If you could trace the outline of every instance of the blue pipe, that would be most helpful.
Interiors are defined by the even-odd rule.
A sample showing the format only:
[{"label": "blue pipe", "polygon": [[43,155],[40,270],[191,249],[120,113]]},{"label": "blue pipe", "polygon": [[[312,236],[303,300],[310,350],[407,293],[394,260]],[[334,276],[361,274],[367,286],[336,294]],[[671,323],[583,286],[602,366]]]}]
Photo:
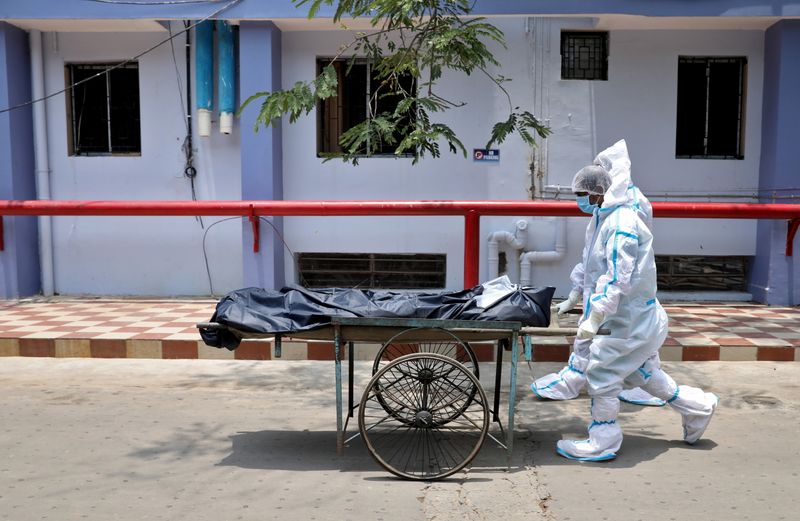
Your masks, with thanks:
[{"label": "blue pipe", "polygon": [[233,114],[235,107],[235,67],[234,36],[232,26],[226,21],[218,20],[216,23],[219,67],[218,78],[218,88],[220,119],[220,132],[228,134],[232,131]]},{"label": "blue pipe", "polygon": [[196,105],[198,112],[198,123],[199,135],[207,137],[210,133],[210,114],[213,109],[213,38],[214,21],[203,21],[195,26],[195,35],[196,45],[195,49],[196,89],[197,96]]}]

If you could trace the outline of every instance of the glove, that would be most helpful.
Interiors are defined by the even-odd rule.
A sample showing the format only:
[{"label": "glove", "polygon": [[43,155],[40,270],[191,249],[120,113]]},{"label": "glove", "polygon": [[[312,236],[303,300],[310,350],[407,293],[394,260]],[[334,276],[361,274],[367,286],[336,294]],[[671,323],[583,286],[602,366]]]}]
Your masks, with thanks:
[{"label": "glove", "polygon": [[578,327],[577,338],[581,340],[587,340],[594,337],[605,319],[603,314],[597,311],[592,311],[587,319],[582,322]]},{"label": "glove", "polygon": [[557,305],[557,314],[560,316],[575,308],[576,305],[580,302],[581,298],[581,293],[577,290],[573,289],[566,300],[562,302]]}]

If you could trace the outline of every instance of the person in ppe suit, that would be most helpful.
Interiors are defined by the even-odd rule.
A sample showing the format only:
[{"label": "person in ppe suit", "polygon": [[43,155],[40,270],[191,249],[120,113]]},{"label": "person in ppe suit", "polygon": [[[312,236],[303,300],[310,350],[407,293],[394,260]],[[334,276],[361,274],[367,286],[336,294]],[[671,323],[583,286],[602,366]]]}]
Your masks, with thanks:
[{"label": "person in ppe suit", "polygon": [[[589,352],[590,340],[576,338],[573,344],[573,351],[566,366],[558,372],[544,375],[531,384],[531,388],[535,395],[543,399],[558,400],[569,400],[577,397],[586,385],[585,371],[589,361]],[[594,160],[593,164],[601,167],[611,175],[611,184],[606,191],[619,194],[624,198],[624,204],[633,208],[648,228],[652,228],[652,208],[649,201],[631,182],[630,162],[625,141],[621,141],[601,152]],[[572,289],[567,299],[557,305],[557,312],[560,317],[574,308],[583,301],[584,265],[580,261],[574,268],[570,276]],[[621,401],[643,406],[663,406],[666,402],[651,395],[640,388],[622,390],[619,396]],[[593,214],[593,206],[585,203],[581,208],[585,213]]]},{"label": "person in ppe suit", "polygon": [[[626,194],[632,186],[611,185],[617,169],[630,169],[630,161],[619,160],[611,163],[609,172],[602,165],[591,165],[580,170],[573,179],[572,187],[581,208],[592,211],[591,222],[587,228],[582,260],[584,314],[578,328],[577,339],[589,341],[589,357],[585,372],[588,391],[591,398],[591,422],[588,428],[588,440],[562,440],[557,443],[557,453],[569,459],[585,461],[601,461],[615,458],[622,443],[622,431],[617,422],[620,404],[619,395],[622,390],[637,387],[664,401],[682,416],[683,438],[689,444],[696,442],[706,430],[718,403],[717,397],[700,389],[678,384],[661,369],[657,352],[667,336],[668,316],[656,298],[656,271],[652,233]],[[615,144],[617,154],[626,146],[623,140]],[[609,335],[596,336],[601,326],[609,331]]]}]

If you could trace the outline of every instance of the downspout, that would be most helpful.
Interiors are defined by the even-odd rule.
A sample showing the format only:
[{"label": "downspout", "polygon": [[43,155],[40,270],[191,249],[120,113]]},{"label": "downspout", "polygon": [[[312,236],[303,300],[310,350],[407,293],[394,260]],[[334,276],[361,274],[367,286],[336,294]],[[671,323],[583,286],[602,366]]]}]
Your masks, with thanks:
[{"label": "downspout", "polygon": [[[515,228],[515,232],[501,231],[492,232],[488,237],[488,242],[487,246],[488,254],[488,270],[489,280],[493,279],[499,276],[499,252],[502,250],[506,251],[507,257],[507,265],[509,268],[517,266],[519,261],[518,256],[518,251],[524,248],[527,242],[526,236],[518,237],[518,232],[524,232],[527,228],[528,222],[523,219],[516,221]],[[511,274],[512,281],[514,279],[516,274]]]},{"label": "downspout", "polygon": [[524,252],[520,257],[520,285],[526,286],[531,284],[531,278],[532,264],[538,262],[553,262],[562,260],[565,256],[566,250],[566,218],[560,217],[556,226],[555,247],[554,251],[534,251]]},{"label": "downspout", "polygon": [[[51,200],[50,181],[50,174],[46,120],[46,110],[45,101],[40,101],[32,104],[34,135],[35,165],[35,176],[37,196],[39,200]],[[53,296],[54,290],[53,242],[52,236],[51,216],[42,215],[38,217],[39,244],[39,250],[42,290],[43,296]],[[31,30],[29,34],[31,69],[32,99],[39,100],[45,97],[42,34],[37,30]]]},{"label": "downspout", "polygon": [[204,137],[210,136],[211,130],[211,115],[213,107],[213,36],[214,22],[207,20],[195,25],[195,38],[196,42],[195,53],[196,71],[197,113],[198,135]]},{"label": "downspout", "polygon": [[216,24],[219,67],[218,77],[219,115],[219,129],[222,134],[231,134],[233,127],[233,115],[235,107],[235,63],[233,27],[226,21],[218,20]]}]

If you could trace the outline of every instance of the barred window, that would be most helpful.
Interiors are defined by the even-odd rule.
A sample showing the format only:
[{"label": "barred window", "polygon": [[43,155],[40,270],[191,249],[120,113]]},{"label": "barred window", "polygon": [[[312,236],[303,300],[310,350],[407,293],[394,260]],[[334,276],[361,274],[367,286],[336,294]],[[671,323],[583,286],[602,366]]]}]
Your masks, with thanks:
[{"label": "barred window", "polygon": [[446,254],[388,254],[366,253],[299,253],[297,257],[299,276],[299,281],[303,286],[311,288],[340,287],[366,289],[413,289],[444,288],[446,273]]},{"label": "barred window", "polygon": [[77,64],[67,64],[65,73],[68,85],[78,84],[66,91],[69,149],[70,155],[98,155],[139,154],[141,149],[139,85],[138,63],[130,62],[108,71],[104,74],[98,74],[118,64],[111,63]]},{"label": "barred window", "polygon": [[589,32],[583,31],[581,32],[561,32],[561,78],[577,80],[608,80],[608,32]]},{"label": "barred window", "polygon": [[676,158],[726,159],[743,159],[744,112],[745,102],[745,82],[747,61],[746,57],[690,57],[680,56],[678,66],[677,119],[676,136]]},{"label": "barred window", "polygon": [[[321,73],[326,66],[332,65],[337,74],[338,86],[337,95],[320,101],[317,108],[318,120],[317,153],[318,157],[324,157],[328,155],[342,152],[339,142],[343,133],[366,120],[372,115],[384,113],[393,113],[402,99],[399,95],[385,94],[374,95],[381,86],[382,81],[377,78],[374,70],[366,60],[359,60],[352,62],[342,59],[331,62],[331,58],[317,58],[317,72]],[[401,75],[399,82],[401,87],[408,92],[414,92],[416,88],[415,79],[410,75]],[[394,131],[396,142],[401,141],[404,136],[414,128],[413,120]],[[380,143],[376,154],[394,156],[395,145]],[[408,153],[403,156],[410,156],[414,154]]]}]

